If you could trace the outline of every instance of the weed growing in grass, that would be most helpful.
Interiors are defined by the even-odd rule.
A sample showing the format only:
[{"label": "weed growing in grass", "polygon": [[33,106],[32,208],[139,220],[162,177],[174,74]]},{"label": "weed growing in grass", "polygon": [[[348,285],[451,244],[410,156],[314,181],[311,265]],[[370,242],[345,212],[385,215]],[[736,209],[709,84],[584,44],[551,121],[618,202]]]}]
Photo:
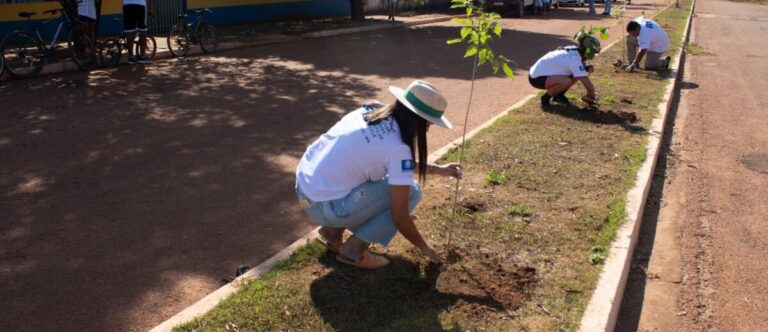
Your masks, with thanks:
[{"label": "weed growing in grass", "polygon": [[697,56],[706,56],[715,55],[707,49],[702,46],[695,43],[687,43],[685,47],[686,52],[687,52],[692,55]]},{"label": "weed growing in grass", "polygon": [[607,250],[605,246],[601,245],[596,245],[591,248],[592,253],[590,256],[590,261],[593,265],[602,264],[605,260],[606,256],[606,252]]},{"label": "weed growing in grass", "polygon": [[533,210],[525,206],[516,204],[511,206],[507,209],[507,213],[513,216],[515,216],[528,217],[533,216],[534,212]]},{"label": "weed growing in grass", "polygon": [[611,104],[616,103],[616,97],[610,95],[602,98],[601,99],[600,103],[603,104]]},{"label": "weed growing in grass", "polygon": [[491,184],[494,185],[502,185],[506,184],[509,180],[508,179],[502,172],[492,171],[490,173],[486,175],[485,180]]}]

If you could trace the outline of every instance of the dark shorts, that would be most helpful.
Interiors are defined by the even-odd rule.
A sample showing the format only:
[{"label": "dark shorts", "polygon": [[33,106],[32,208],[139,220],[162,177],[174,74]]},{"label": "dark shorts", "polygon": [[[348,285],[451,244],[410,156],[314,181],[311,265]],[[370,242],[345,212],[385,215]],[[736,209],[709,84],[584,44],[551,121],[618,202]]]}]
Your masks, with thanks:
[{"label": "dark shorts", "polygon": [[548,77],[549,76],[541,76],[536,78],[532,78],[529,74],[529,83],[534,87],[538,89],[546,89],[546,81]]},{"label": "dark shorts", "polygon": [[147,10],[146,12],[146,7],[141,5],[130,4],[123,6],[124,24],[124,31],[127,32],[143,31],[147,31],[146,18]]},{"label": "dark shorts", "polygon": [[95,23],[96,21],[96,19],[90,17],[79,15],[78,18],[78,20],[84,23]]}]

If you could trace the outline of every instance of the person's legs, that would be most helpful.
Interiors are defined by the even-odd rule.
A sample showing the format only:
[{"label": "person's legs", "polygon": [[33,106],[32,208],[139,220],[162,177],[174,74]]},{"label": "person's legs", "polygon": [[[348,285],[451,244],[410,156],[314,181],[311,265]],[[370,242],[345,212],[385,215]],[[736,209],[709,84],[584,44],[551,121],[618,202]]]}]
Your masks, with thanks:
[{"label": "person's legs", "polygon": [[127,41],[128,55],[129,61],[135,57],[134,52],[134,41],[136,37],[136,31],[128,33],[127,37]]},{"label": "person's legs", "polygon": [[639,45],[637,38],[631,35],[627,35],[626,40],[628,63],[629,64],[633,63],[636,56],[637,56]]},{"label": "person's legs", "polygon": [[644,68],[647,70],[653,70],[662,67],[661,58],[661,53],[648,51],[646,52]]},{"label": "person's legs", "polygon": [[601,14],[607,16],[611,15],[611,0],[604,0],[604,12]]},{"label": "person's legs", "polygon": [[124,25],[123,29],[127,36],[128,60],[129,63],[135,63],[134,52],[134,42],[136,35],[138,21],[136,16],[135,7],[136,5],[123,5],[123,21]]},{"label": "person's legs", "polygon": [[552,97],[557,96],[563,94],[567,91],[574,85],[576,81],[573,77],[565,76],[549,76],[546,83],[547,95]]}]

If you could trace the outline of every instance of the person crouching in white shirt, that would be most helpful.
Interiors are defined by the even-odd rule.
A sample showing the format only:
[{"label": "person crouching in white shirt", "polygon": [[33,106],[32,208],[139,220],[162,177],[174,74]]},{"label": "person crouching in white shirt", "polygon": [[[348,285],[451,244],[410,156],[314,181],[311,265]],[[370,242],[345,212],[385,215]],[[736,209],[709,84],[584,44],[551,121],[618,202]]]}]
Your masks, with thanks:
[{"label": "person crouching in white shirt", "polygon": [[[443,262],[445,258],[426,242],[416,226],[410,213],[421,199],[421,188],[412,176],[418,169],[420,183],[424,183],[427,173],[461,178],[461,169],[458,164],[436,165],[427,164],[427,132],[432,124],[449,129],[453,126],[443,115],[447,106],[446,100],[435,86],[427,82],[416,80],[404,90],[393,86],[388,87],[397,100],[388,106],[378,103],[366,105],[348,114],[308,147],[296,170],[296,193],[304,211],[316,225],[322,226],[319,231],[328,249],[338,254],[337,259],[344,263],[364,268],[379,268],[389,264],[387,258],[373,254],[366,249],[370,243],[387,246],[398,231],[425,255],[434,261]],[[343,234],[348,229],[354,234],[344,243]]]},{"label": "person crouching in white shirt", "polygon": [[529,84],[538,89],[546,90],[540,100],[542,106],[549,106],[551,100],[567,105],[571,103],[565,94],[577,81],[582,83],[587,92],[586,100],[595,100],[595,88],[588,75],[592,72],[592,66],[586,64],[586,60],[593,58],[601,49],[599,40],[593,36],[584,34],[577,39],[579,46],[569,46],[547,53],[536,62],[529,70]]},{"label": "person crouching in white shirt", "polygon": [[631,71],[640,68],[640,64],[644,57],[646,59],[644,67],[647,70],[652,70],[669,67],[670,57],[661,58],[662,53],[668,49],[669,40],[666,32],[662,29],[660,25],[654,21],[639,17],[627,24],[626,30],[628,34],[626,41],[627,51],[629,64],[624,70]]}]

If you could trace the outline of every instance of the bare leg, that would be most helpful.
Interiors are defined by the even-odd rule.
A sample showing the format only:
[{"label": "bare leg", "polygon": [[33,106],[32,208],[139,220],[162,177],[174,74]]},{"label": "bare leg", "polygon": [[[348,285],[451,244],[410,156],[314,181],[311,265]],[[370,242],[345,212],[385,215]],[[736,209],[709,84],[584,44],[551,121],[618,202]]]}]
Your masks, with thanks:
[{"label": "bare leg", "polygon": [[146,55],[147,41],[146,35],[146,31],[142,31],[140,32],[139,33],[140,52],[140,56],[144,56]]},{"label": "bare leg", "polygon": [[575,83],[576,79],[570,77],[564,76],[549,76],[547,83],[549,86],[547,89],[547,94],[554,97],[563,93],[569,90]]},{"label": "bare leg", "polygon": [[129,57],[133,57],[134,56],[133,52],[134,48],[134,42],[136,34],[136,32],[130,32],[127,37],[127,41],[128,53]]},{"label": "bare leg", "polygon": [[342,237],[345,230],[344,228],[322,227],[321,227],[318,232],[325,239],[329,242],[332,243],[342,240]]}]

